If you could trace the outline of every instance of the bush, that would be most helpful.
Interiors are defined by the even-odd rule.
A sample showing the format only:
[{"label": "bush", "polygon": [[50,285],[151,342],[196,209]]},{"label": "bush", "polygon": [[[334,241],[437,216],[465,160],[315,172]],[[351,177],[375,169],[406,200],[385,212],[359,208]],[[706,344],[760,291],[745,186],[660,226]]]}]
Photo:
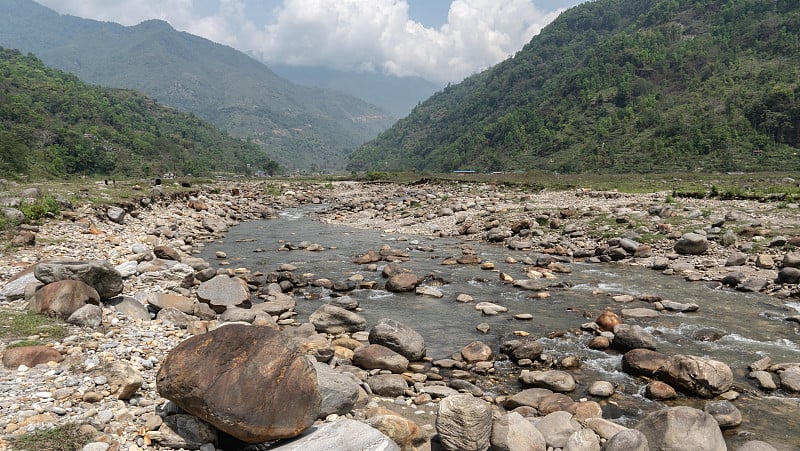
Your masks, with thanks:
[{"label": "bush", "polygon": [[19,208],[25,216],[27,222],[36,222],[46,217],[55,217],[59,214],[61,209],[58,201],[53,196],[45,195],[35,200],[31,203],[22,205]]}]

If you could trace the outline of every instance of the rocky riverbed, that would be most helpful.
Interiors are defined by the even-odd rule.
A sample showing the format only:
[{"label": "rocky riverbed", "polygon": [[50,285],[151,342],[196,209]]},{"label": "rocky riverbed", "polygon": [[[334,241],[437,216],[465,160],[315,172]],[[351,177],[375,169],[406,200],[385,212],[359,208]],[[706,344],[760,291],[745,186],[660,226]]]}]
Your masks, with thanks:
[{"label": "rocky riverbed", "polygon": [[[796,449],[800,438],[761,443],[746,434],[721,434],[741,425],[737,391],[791,399],[800,391],[798,362],[771,362],[768,356],[746,368],[732,368],[712,356],[667,355],[658,352],[650,334],[637,325],[637,318],[665,311],[691,311],[692,305],[656,298],[619,300],[620,309],[585,321],[581,328],[593,348],[623,355],[624,371],[649,379],[646,396],[666,404],[628,428],[602,417],[615,402],[614,385],[602,380],[589,381],[589,395],[573,399],[578,359],[548,354],[536,337],[518,336],[495,349],[478,341],[438,361],[424,355],[424,338],[413,330],[413,320],[366,325],[347,294],[354,289],[422,290],[421,296],[435,296],[437,282],[402,272],[406,252],[386,246],[352,256],[364,269],[364,275],[338,280],[335,274],[307,274],[287,263],[266,274],[231,265],[216,269],[197,255],[205,243],[220,237],[236,223],[273,217],[283,210],[307,204],[317,205],[321,221],[404,234],[482,241],[527,253],[524,275],[499,273],[511,285],[545,297],[548,285],[575,262],[631,264],[674,276],[675,283],[704,283],[722,289],[764,293],[790,302],[797,298],[800,275],[800,209],[792,203],[673,198],[670,193],[631,194],[586,190],[531,192],[523,188],[468,183],[368,184],[349,182],[321,184],[270,182],[225,182],[170,198],[156,187],[120,206],[70,205],[62,218],[23,228],[0,257],[0,303],[7,312],[31,308],[75,323],[66,338],[28,337],[46,343],[41,348],[2,346],[4,369],[0,370],[0,448],[15,436],[70,422],[80,422],[94,441],[84,449],[243,449],[240,439],[277,449],[482,449],[643,449],[644,436],[655,450],[668,445],[690,450],[674,440],[688,440],[702,449],[733,449]],[[218,360],[188,360],[199,380],[184,381],[187,361],[175,347],[203,337],[224,336],[210,354]],[[293,305],[309,285],[335,295],[305,323],[298,322]],[[287,343],[277,373],[250,368],[247,363],[277,357],[258,353],[275,341]],[[255,326],[271,332],[249,338],[252,347],[218,346],[250,332],[226,328]],[[502,383],[507,376],[521,384],[518,393],[489,394],[486,383]],[[250,401],[258,403],[231,422],[219,412]],[[39,192],[11,192],[2,203],[12,206]],[[466,251],[451,264],[489,265]],[[287,250],[322,251],[317,243],[286,243]],[[741,371],[750,374],[751,386],[734,387],[733,376]],[[299,434],[313,424],[312,432],[293,444],[275,440]],[[485,316],[502,312],[502,303],[479,306]],[[276,384],[287,376],[280,368],[294,368],[289,385]],[[279,402],[265,408],[255,393]],[[787,314],[787,330],[794,328],[800,318]],[[205,387],[200,406],[193,387]],[[346,441],[361,436],[372,446]],[[470,302],[468,292],[452,302]],[[97,270],[81,266],[92,260]],[[317,390],[306,387],[316,377]]]}]

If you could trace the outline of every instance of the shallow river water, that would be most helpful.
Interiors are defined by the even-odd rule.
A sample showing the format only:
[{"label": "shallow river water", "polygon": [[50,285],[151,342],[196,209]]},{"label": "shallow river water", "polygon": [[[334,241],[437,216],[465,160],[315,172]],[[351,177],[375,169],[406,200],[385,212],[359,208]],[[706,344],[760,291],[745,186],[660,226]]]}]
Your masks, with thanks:
[{"label": "shallow river water", "polygon": [[[570,263],[571,274],[557,274],[561,287],[550,287],[550,298],[530,299],[527,292],[500,281],[499,272],[510,274],[514,279],[525,279],[524,263],[505,264],[507,256],[520,261],[531,254],[488,244],[455,239],[406,236],[321,223],[309,208],[283,211],[278,219],[243,223],[231,229],[223,240],[206,244],[201,256],[216,265],[215,251],[225,251],[229,267],[246,267],[253,271],[274,272],[281,263],[297,265],[299,273],[313,273],[315,277],[341,281],[357,273],[378,282],[376,288],[383,288],[381,273],[353,263],[354,257],[386,244],[408,252],[411,261],[401,264],[419,276],[431,274],[447,282],[438,288],[445,294],[440,299],[408,293],[394,294],[381,289],[353,291],[350,296],[358,300],[368,329],[382,318],[393,318],[413,328],[426,338],[427,355],[435,359],[447,357],[475,339],[497,347],[501,339],[521,330],[541,339],[545,349],[559,355],[577,355],[584,365],[574,373],[581,385],[572,398],[586,397],[585,388],[595,380],[607,380],[618,385],[619,394],[603,404],[605,417],[633,427],[636,417],[664,405],[642,397],[644,382],[620,372],[620,354],[590,350],[584,345],[591,335],[571,333],[609,307],[618,313],[622,308],[651,307],[640,300],[623,305],[614,302],[610,294],[656,295],[666,300],[700,305],[694,313],[664,313],[656,319],[626,320],[646,328],[657,337],[660,353],[706,356],[727,363],[735,373],[735,389],[743,394],[734,404],[744,413],[743,425],[724,432],[731,450],[747,438],[767,441],[780,450],[800,449],[800,399],[781,392],[774,394],[760,392],[747,376],[747,365],[767,355],[773,363],[800,362],[800,337],[795,324],[784,319],[799,312],[800,304],[758,294],[715,289],[700,282],[691,283],[652,270],[624,265]],[[305,291],[317,293],[313,300],[297,296],[298,322],[307,322],[309,314],[331,299],[327,290],[309,287]],[[464,247],[472,248],[482,261],[494,262],[495,271],[482,270],[478,265],[441,265],[443,258],[460,256]],[[488,301],[508,307],[510,311],[496,316],[482,316],[474,307],[475,302]],[[325,251],[277,251],[286,242],[297,244],[303,241],[320,244]],[[723,336],[715,341],[698,341],[694,337],[698,330],[713,328]],[[702,400],[680,398],[672,403],[702,408]],[[454,298],[461,292],[473,296],[474,303],[457,303]],[[488,323],[492,329],[486,335],[475,330],[478,323]],[[512,318],[516,313],[532,313],[533,320],[523,321]],[[496,388],[500,394],[513,387]]]}]

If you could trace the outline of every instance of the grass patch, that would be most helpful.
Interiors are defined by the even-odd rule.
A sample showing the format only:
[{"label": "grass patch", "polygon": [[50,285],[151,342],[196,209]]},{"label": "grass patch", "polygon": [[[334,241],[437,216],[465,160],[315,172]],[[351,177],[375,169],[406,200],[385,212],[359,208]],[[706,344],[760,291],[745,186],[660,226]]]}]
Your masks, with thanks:
[{"label": "grass patch", "polygon": [[18,347],[35,346],[43,345],[44,343],[39,340],[18,340],[7,344],[6,349],[14,348]]},{"label": "grass patch", "polygon": [[12,438],[11,443],[12,450],[43,451],[72,451],[82,449],[85,445],[91,441],[92,437],[88,434],[81,432],[79,424],[72,423],[68,423],[51,428],[39,430]]},{"label": "grass patch", "polygon": [[67,325],[61,320],[29,312],[4,311],[0,313],[0,339],[17,339],[37,335],[44,338],[60,339],[68,335],[68,331]]}]

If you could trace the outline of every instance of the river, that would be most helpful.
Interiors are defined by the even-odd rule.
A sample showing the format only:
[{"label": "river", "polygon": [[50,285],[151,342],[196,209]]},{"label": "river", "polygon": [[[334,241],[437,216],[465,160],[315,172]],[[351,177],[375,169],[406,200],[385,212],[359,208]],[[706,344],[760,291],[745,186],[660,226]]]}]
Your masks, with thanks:
[{"label": "river", "polygon": [[[410,260],[402,264],[419,276],[430,274],[445,281],[442,298],[385,292],[381,289],[352,291],[349,295],[359,301],[368,329],[382,318],[393,318],[415,329],[426,339],[427,355],[436,359],[447,357],[475,339],[497,347],[501,339],[522,331],[539,338],[547,350],[558,355],[576,355],[584,365],[573,373],[581,384],[572,398],[585,397],[586,387],[599,378],[617,384],[619,394],[603,406],[607,417],[632,427],[639,415],[664,405],[641,396],[645,382],[620,372],[621,356],[614,352],[592,351],[584,345],[592,335],[576,333],[580,326],[609,307],[617,313],[623,308],[652,306],[641,300],[622,305],[614,301],[611,294],[652,295],[677,302],[698,304],[697,313],[662,313],[657,319],[625,320],[643,326],[658,338],[658,352],[706,356],[729,364],[735,375],[735,389],[743,394],[734,403],[744,415],[743,425],[723,432],[731,448],[748,439],[765,440],[780,449],[800,449],[800,399],[781,393],[762,393],[747,375],[747,365],[768,355],[773,363],[800,362],[798,324],[785,320],[800,311],[800,304],[759,294],[720,289],[702,282],[689,282],[648,269],[616,264],[569,263],[570,273],[558,274],[547,298],[531,299],[528,292],[501,281],[500,272],[524,279],[526,264],[505,262],[509,256],[521,262],[532,254],[493,245],[456,239],[405,236],[373,230],[358,230],[342,225],[326,224],[316,220],[312,208],[285,210],[278,219],[243,223],[232,228],[223,240],[206,244],[200,256],[217,265],[223,262],[214,257],[218,250],[227,253],[227,267],[245,267],[253,271],[271,272],[284,262],[296,265],[299,273],[314,273],[314,277],[341,280],[359,274],[383,287],[381,274],[352,263],[355,257],[385,244],[408,253]],[[329,291],[308,286],[297,298],[297,321],[306,323],[309,314],[331,299]],[[484,261],[494,262],[495,270],[482,270],[479,265],[441,265],[443,258],[460,256],[463,248],[470,248]],[[506,306],[510,311],[496,316],[482,316],[473,304],[485,300]],[[298,244],[304,241],[319,244],[324,251],[277,251],[286,243]],[[722,336],[714,342],[695,339],[698,332],[711,329]],[[680,397],[668,404],[702,407],[702,400]],[[471,303],[457,303],[454,298],[462,292],[476,299]],[[532,313],[533,320],[515,320],[513,314]],[[488,335],[475,330],[478,323],[489,323]]]}]

